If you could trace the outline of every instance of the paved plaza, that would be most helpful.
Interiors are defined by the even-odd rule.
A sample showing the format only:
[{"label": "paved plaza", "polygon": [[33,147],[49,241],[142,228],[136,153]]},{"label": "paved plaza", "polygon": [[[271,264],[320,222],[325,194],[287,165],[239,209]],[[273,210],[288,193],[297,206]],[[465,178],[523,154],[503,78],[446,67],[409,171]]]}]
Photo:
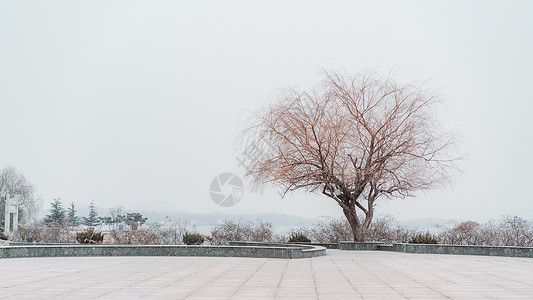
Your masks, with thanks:
[{"label": "paved plaza", "polygon": [[389,252],[328,250],[328,256],[306,259],[218,258],[212,257],[85,257],[0,259],[0,299],[227,299],[449,299],[533,299],[533,259],[529,258],[412,254]]}]

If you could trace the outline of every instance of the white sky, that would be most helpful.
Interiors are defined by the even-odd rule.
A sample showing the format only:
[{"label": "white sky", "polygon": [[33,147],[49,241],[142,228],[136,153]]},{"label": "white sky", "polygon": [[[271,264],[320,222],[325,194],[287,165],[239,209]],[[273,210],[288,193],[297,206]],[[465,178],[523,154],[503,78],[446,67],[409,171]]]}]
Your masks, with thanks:
[{"label": "white sky", "polygon": [[533,200],[529,189],[533,176],[533,105],[531,97],[533,60],[533,1],[521,1],[210,1],[0,1],[0,167],[13,166],[28,177],[44,200],[44,209],[56,196],[84,207],[93,199],[98,206],[107,207],[121,204],[126,208],[150,208],[197,212],[257,213],[278,212],[308,217],[343,214],[331,199],[297,192],[280,201],[276,193],[252,194],[248,189],[239,205],[229,208],[218,207],[210,200],[208,189],[212,178],[222,172],[243,172],[237,167],[235,137],[247,109],[254,110],[266,103],[278,88],[296,85],[305,87],[314,84],[320,77],[321,70],[345,69],[350,72],[372,69],[385,73],[394,68],[395,77],[402,82],[430,81],[428,86],[438,88],[450,98],[450,104],[442,116],[447,128],[459,130],[465,137],[462,151],[470,157],[464,163],[465,174],[451,187],[423,194],[416,198],[378,203],[378,213],[391,213],[401,220],[417,218],[459,218],[483,221],[506,214],[533,218]]}]

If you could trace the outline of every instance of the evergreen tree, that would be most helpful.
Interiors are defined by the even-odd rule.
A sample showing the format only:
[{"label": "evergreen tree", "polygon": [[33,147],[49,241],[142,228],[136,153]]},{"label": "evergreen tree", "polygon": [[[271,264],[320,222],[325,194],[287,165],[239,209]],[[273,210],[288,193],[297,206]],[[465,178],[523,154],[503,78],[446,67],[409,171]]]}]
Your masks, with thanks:
[{"label": "evergreen tree", "polygon": [[101,224],[101,220],[98,216],[98,214],[96,208],[94,204],[94,201],[92,201],[89,207],[90,210],[89,213],[88,217],[85,218],[84,216],[83,220],[83,224],[88,226],[93,227],[97,226]]},{"label": "evergreen tree", "polygon": [[76,214],[77,211],[76,211],[74,202],[71,202],[70,207],[67,209],[68,221],[71,226],[75,226],[79,225],[80,221],[78,216]]},{"label": "evergreen tree", "polygon": [[60,198],[56,198],[58,199],[54,199],[54,200],[51,204],[50,214],[45,217],[45,223],[49,225],[59,225],[64,223],[66,219],[66,214],[65,209],[64,209]]},{"label": "evergreen tree", "polygon": [[123,221],[128,225],[131,226],[132,230],[137,230],[139,226],[147,222],[147,218],[142,216],[142,214],[138,213],[127,213],[126,216],[122,216]]}]

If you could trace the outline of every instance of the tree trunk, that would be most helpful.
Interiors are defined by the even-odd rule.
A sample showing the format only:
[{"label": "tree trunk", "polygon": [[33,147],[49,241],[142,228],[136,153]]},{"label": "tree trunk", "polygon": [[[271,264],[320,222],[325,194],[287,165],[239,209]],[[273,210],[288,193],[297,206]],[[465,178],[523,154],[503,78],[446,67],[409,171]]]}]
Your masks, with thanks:
[{"label": "tree trunk", "polygon": [[363,242],[364,240],[364,231],[362,227],[359,219],[355,211],[355,209],[353,210],[348,210],[344,209],[343,211],[351,228],[353,236],[354,242]]},{"label": "tree trunk", "polygon": [[373,219],[373,207],[370,207],[370,208],[366,214],[365,219],[362,226],[364,231],[366,231],[370,226]]}]

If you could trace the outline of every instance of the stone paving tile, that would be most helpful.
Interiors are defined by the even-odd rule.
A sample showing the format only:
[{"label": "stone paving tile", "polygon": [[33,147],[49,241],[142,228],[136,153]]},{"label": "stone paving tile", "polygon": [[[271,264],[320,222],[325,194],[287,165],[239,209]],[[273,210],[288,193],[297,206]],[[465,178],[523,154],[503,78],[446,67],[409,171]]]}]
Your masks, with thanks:
[{"label": "stone paving tile", "polygon": [[351,299],[356,300],[363,300],[362,296],[352,293],[348,293],[344,294],[318,294],[318,299],[323,300],[341,300],[345,299],[347,300]]},{"label": "stone paving tile", "polygon": [[521,258],[412,254],[366,251],[360,252],[329,250],[327,256],[308,259],[291,260],[250,258],[184,257],[85,257],[0,259],[0,299],[335,299],[533,299],[533,259]]}]

